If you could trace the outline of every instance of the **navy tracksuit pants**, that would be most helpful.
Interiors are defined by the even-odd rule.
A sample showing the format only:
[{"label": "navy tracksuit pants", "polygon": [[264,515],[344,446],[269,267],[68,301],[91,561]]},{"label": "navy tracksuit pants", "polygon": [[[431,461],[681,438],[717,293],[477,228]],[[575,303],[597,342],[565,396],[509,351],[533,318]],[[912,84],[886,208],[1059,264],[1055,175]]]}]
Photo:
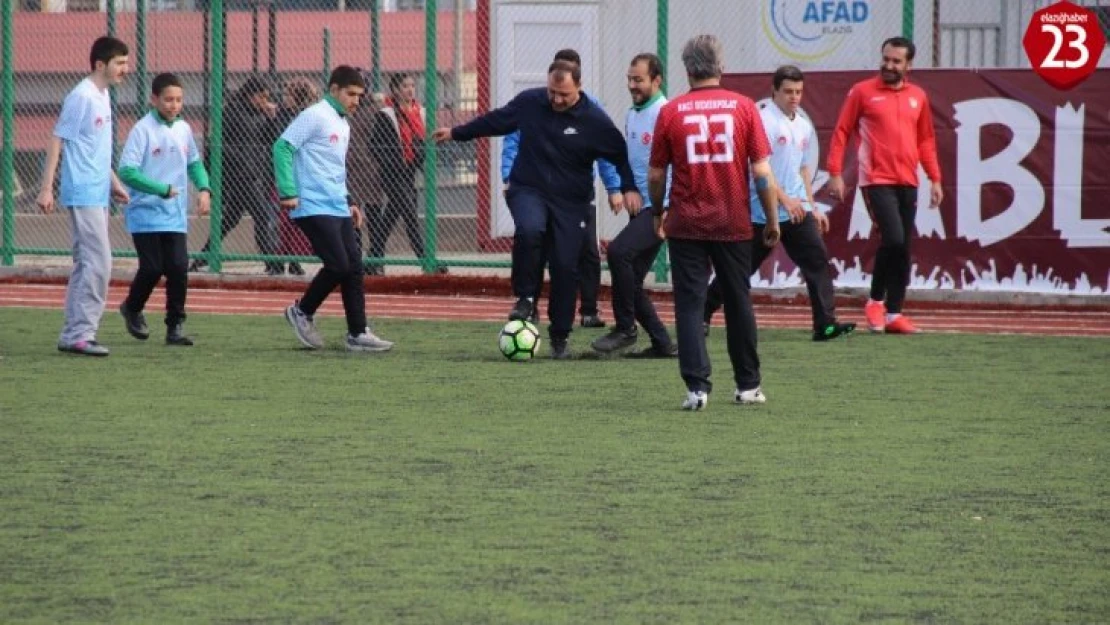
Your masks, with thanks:
[{"label": "navy tracksuit pants", "polygon": [[509,187],[506,198],[515,226],[512,260],[512,290],[519,296],[530,297],[537,293],[542,282],[543,261],[545,254],[545,239],[549,242],[546,255],[551,284],[548,306],[549,336],[555,339],[566,339],[573,327],[576,295],[579,279],[579,258],[586,241],[588,218],[593,208],[588,200],[578,203],[548,196],[534,189],[514,184]]}]

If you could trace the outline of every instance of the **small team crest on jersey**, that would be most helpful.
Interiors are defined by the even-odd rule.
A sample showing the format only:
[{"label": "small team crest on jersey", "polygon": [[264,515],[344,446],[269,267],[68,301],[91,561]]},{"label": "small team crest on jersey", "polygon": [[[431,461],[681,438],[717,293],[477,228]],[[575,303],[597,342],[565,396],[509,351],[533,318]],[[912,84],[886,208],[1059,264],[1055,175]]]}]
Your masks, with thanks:
[{"label": "small team crest on jersey", "polygon": [[909,103],[910,107],[915,109],[918,108],[919,104],[918,100],[914,97],[911,96],[909,99]]},{"label": "small team crest on jersey", "polygon": [[650,145],[652,140],[652,135],[650,132],[646,132],[641,135],[641,141],[643,145]]},{"label": "small team crest on jersey", "polygon": [[103,127],[105,123],[105,118],[101,117],[97,117],[94,122],[95,127],[99,129]]},{"label": "small team crest on jersey", "polygon": [[329,142],[332,144],[337,144],[339,141],[339,135],[336,133],[332,133],[329,138]]},{"label": "small team crest on jersey", "polygon": [[777,143],[781,146],[785,146],[788,142],[787,136],[781,135],[777,138]]},{"label": "small team crest on jersey", "polygon": [[161,147],[154,147],[151,153],[152,157],[160,157],[162,153],[162,151]]}]

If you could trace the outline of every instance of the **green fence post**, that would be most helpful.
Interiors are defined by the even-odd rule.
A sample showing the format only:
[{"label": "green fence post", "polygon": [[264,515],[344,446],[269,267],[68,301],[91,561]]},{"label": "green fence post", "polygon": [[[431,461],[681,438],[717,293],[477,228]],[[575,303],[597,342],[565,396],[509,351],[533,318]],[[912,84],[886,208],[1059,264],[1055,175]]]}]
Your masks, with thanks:
[{"label": "green fence post", "polygon": [[903,0],[902,23],[902,36],[908,39],[914,40],[914,18],[915,0]]},{"label": "green fence post", "polygon": [[379,0],[370,0],[370,35],[371,39],[370,44],[371,89],[372,93],[377,93],[381,91],[381,76],[380,61],[381,57],[380,36],[380,4]]},{"label": "green fence post", "polygon": [[143,115],[145,97],[147,86],[146,32],[147,24],[147,0],[136,0],[136,41],[135,45],[136,91],[135,109],[136,121]]},{"label": "green fence post", "polygon": [[328,27],[324,27],[322,36],[323,56],[323,77],[322,81],[324,85],[327,85],[330,77],[330,67],[331,63],[330,54],[330,30]]},{"label": "green fence post", "polygon": [[[657,54],[661,60],[664,69],[661,88],[665,94],[667,86],[668,46],[669,0],[657,0]],[[667,246],[665,241],[661,246],[653,265],[654,278],[657,282],[664,283],[668,281]],[[657,211],[662,207],[656,207]]]},{"label": "green fence post", "polygon": [[211,206],[208,262],[211,270],[218,273],[222,270],[222,238],[220,225],[222,221],[222,199],[223,155],[222,128],[225,93],[226,69],[226,13],[224,0],[210,0],[209,9],[211,17],[212,32],[211,36],[213,69],[209,89],[211,106],[207,112],[208,118],[210,149],[209,173],[212,199]]},{"label": "green fence post", "polygon": [[3,204],[2,227],[2,249],[0,261],[5,266],[14,265],[14,236],[15,232],[14,209],[14,105],[13,2],[4,1],[0,18],[0,36],[3,42],[2,47],[3,63],[2,78],[3,136],[2,154],[0,154],[0,175],[2,175]]},{"label": "green fence post", "polygon": [[426,159],[424,164],[425,234],[425,254],[421,264],[423,271],[429,273],[435,271],[437,263],[437,204],[438,152],[430,136],[438,124],[438,78],[437,55],[437,23],[438,11],[437,0],[428,0],[425,4],[425,34],[426,40],[425,57],[425,86],[426,128],[425,147]]}]

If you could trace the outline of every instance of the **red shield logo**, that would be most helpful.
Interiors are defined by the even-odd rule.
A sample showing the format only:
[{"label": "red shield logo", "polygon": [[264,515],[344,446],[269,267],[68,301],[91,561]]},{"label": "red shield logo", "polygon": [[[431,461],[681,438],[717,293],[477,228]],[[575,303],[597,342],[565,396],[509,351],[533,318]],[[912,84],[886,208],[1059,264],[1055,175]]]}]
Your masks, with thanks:
[{"label": "red shield logo", "polygon": [[1023,47],[1035,73],[1052,86],[1061,90],[1069,90],[1086,80],[1095,70],[1106,43],[1097,15],[1088,8],[1063,0],[1033,13],[1023,38]]},{"label": "red shield logo", "polygon": [[652,140],[652,135],[650,132],[646,132],[641,135],[641,140],[643,145],[650,145]]},{"label": "red shield logo", "polygon": [[337,144],[339,140],[339,135],[334,133],[330,135],[329,140],[331,144]]}]

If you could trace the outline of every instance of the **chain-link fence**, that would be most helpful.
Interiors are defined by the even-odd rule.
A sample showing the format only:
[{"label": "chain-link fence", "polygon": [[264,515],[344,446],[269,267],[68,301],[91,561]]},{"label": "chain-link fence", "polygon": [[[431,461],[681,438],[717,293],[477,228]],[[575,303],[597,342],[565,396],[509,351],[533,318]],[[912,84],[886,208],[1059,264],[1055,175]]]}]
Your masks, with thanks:
[{"label": "chain-link fence", "polygon": [[[442,270],[505,275],[513,225],[503,198],[501,139],[433,146],[427,138],[435,126],[456,125],[506,102],[521,89],[544,84],[548,64],[559,49],[574,48],[581,56],[584,91],[598,99],[620,127],[631,103],[625,83],[627,64],[639,52],[658,52],[667,71],[667,91],[675,95],[687,89],[679,52],[687,38],[708,31],[726,42],[726,71],[770,73],[778,64],[793,63],[805,70],[876,68],[880,41],[904,33],[929,53],[919,53],[918,66],[1023,66],[1019,38],[1030,13],[1047,1],[867,0],[800,2],[778,0],[601,0],[594,2],[471,0],[142,0],[21,0],[4,4],[5,176],[12,192],[5,197],[2,258],[6,264],[63,263],[70,253],[69,227],[63,215],[41,215],[35,206],[45,149],[65,95],[88,71],[87,48],[98,35],[113,34],[131,46],[132,75],[114,93],[116,144],[121,147],[133,123],[147,110],[151,77],[160,72],[175,72],[185,83],[185,119],[191,124],[218,187],[211,216],[190,218],[189,247],[198,269],[247,273],[300,271],[300,263],[314,262],[306,242],[277,205],[269,148],[295,113],[324,94],[328,72],[342,63],[363,69],[370,98],[353,117],[348,184],[368,217],[361,236],[369,271],[395,273]],[[602,248],[628,221],[598,203],[597,236]],[[130,256],[131,245],[118,211],[112,222],[112,244],[119,257]],[[1085,0],[1107,17],[1110,0]]]}]

